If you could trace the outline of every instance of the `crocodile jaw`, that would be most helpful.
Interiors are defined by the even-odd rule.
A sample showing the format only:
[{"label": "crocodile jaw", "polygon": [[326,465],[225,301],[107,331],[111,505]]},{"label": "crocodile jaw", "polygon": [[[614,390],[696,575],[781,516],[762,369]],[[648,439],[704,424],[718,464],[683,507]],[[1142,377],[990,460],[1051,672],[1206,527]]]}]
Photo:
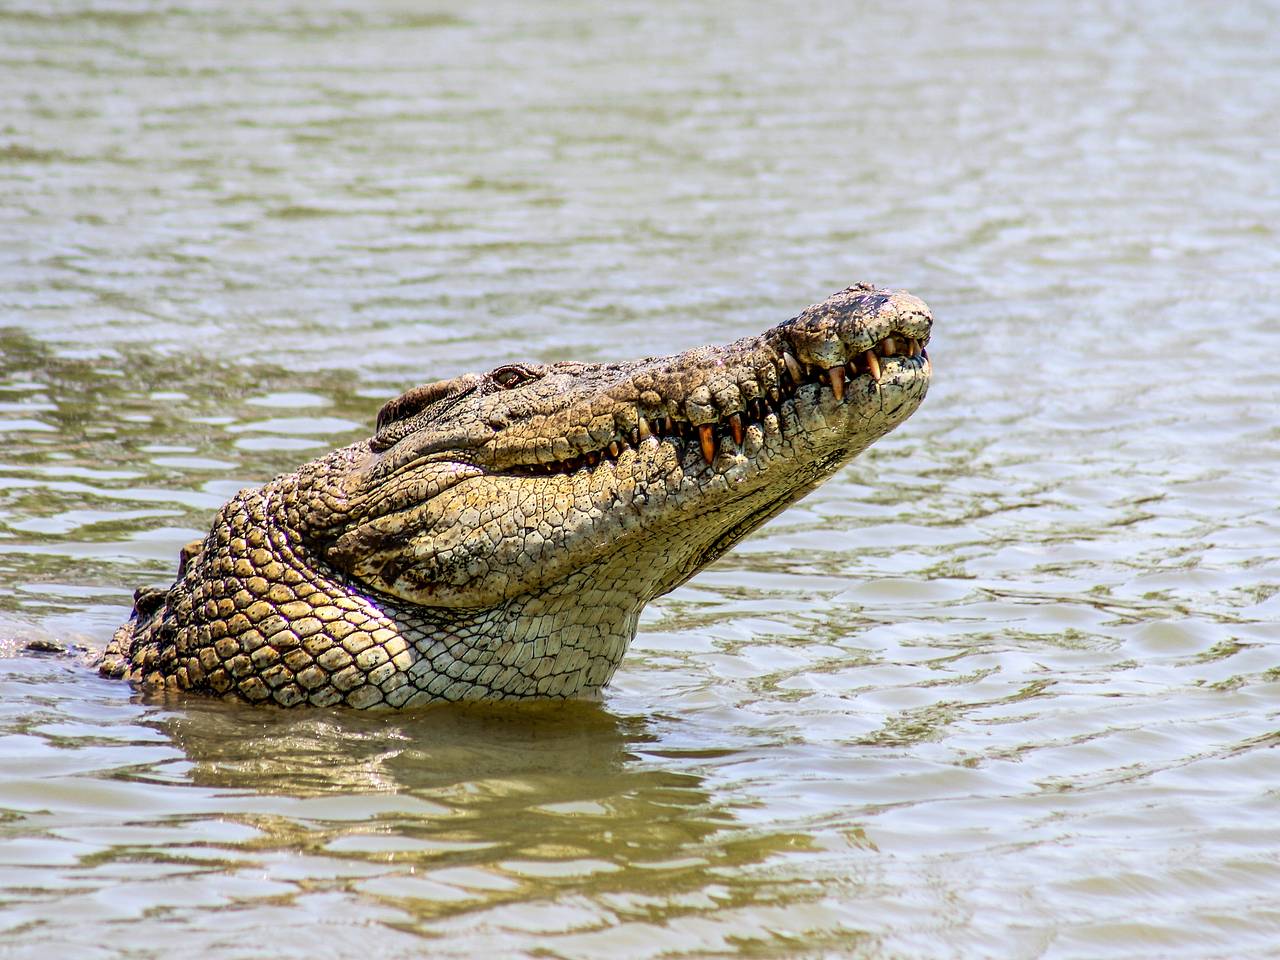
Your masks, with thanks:
[{"label": "crocodile jaw", "polygon": [[[677,586],[911,415],[926,394],[931,368],[924,347],[932,321],[923,303],[908,295],[857,286],[756,337],[676,355],[616,365],[560,365],[525,369],[523,387],[481,396],[467,418],[425,411],[420,424],[383,449],[377,442],[343,481],[355,522],[323,533],[325,560],[379,592],[422,607],[487,608],[571,580],[579,584],[588,570],[618,582],[638,605]],[[386,497],[389,487],[413,492],[409,497]],[[627,574],[615,578],[607,572],[621,564]]]}]

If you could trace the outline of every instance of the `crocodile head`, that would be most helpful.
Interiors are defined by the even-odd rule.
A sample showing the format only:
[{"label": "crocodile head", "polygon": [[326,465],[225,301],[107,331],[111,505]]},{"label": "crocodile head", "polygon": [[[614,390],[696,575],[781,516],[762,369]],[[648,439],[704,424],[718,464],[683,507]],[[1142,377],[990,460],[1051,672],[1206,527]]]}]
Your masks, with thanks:
[{"label": "crocodile head", "polygon": [[298,526],[326,561],[379,593],[430,607],[487,607],[596,570],[639,605],[677,586],[904,420],[923,399],[931,370],[925,350],[932,320],[924,303],[909,294],[852,286],[765,333],[723,346],[616,364],[512,364],[416,388],[384,405],[373,437],[313,474],[311,505]]},{"label": "crocodile head", "polygon": [[[855,285],[754,337],[668,356],[617,363],[512,364],[415,388],[382,407],[373,436],[302,467],[229,505],[166,597],[167,642],[145,625],[123,644],[171,643],[175,655],[149,658],[153,664],[186,662],[199,687],[226,664],[225,693],[280,702],[420,702],[427,699],[581,695],[606,683],[633,636],[642,605],[679,585],[907,418],[925,396],[930,376],[928,308],[910,294]],[[299,654],[287,675],[253,685],[229,678],[275,636],[305,645],[335,633],[312,607],[335,611],[333,597],[360,604],[382,626],[360,628],[371,638],[392,634],[407,688],[355,697],[339,681],[334,690],[302,683],[298,696],[277,695],[307,665]],[[230,644],[238,598],[253,603],[237,623],[255,638]],[[155,680],[169,668],[151,666],[125,675]],[[222,644],[222,652],[197,663],[200,644]],[[272,581],[290,578],[300,586],[271,594]],[[357,656],[343,629],[329,638]],[[187,623],[206,615],[205,633]],[[332,671],[347,663],[334,653]]]}]

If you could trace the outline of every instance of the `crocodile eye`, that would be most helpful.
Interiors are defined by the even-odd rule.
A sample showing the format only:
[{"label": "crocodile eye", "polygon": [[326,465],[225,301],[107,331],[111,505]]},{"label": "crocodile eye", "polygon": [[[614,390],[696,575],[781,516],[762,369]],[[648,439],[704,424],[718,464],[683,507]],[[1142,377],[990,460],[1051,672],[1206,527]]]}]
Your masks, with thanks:
[{"label": "crocodile eye", "polygon": [[509,365],[498,368],[491,373],[491,378],[501,389],[512,389],[530,381],[538,379],[541,374],[521,365]]}]

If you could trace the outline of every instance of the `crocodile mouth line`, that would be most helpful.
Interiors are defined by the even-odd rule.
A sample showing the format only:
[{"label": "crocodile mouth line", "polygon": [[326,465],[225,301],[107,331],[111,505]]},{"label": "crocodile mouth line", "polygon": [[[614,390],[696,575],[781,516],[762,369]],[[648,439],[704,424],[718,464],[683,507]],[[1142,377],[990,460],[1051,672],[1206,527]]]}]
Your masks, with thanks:
[{"label": "crocodile mouth line", "polygon": [[679,457],[687,445],[695,444],[706,464],[711,467],[722,442],[727,436],[741,451],[748,427],[755,425],[762,429],[770,414],[781,428],[783,405],[793,401],[801,387],[817,384],[832,393],[838,403],[856,394],[850,387],[862,376],[869,389],[878,393],[884,371],[884,361],[891,359],[911,365],[915,369],[929,369],[930,360],[922,342],[904,333],[894,332],[842,364],[826,368],[804,364],[791,351],[782,349],[777,367],[776,385],[744,403],[742,409],[722,413],[718,419],[697,423],[684,418],[667,415],[650,419],[638,414],[636,426],[627,431],[618,431],[610,442],[600,447],[568,458],[534,463],[514,463],[499,469],[495,473],[531,477],[573,473],[585,469],[593,469],[603,463],[615,463],[627,450],[636,449],[650,437],[672,445]]}]

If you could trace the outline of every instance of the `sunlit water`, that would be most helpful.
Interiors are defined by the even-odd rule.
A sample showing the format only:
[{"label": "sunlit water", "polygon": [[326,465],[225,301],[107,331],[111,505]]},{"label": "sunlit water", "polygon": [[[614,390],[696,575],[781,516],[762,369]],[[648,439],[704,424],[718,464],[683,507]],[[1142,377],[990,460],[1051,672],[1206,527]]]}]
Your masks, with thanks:
[{"label": "sunlit water", "polygon": [[[0,631],[9,659],[0,660],[0,957],[115,957],[1245,957],[1280,953],[1280,378],[1280,80],[1274,4],[548,4],[11,2],[0,7]],[[380,400],[412,384],[517,358],[619,359],[755,333],[858,278],[913,289],[935,308],[935,386],[917,417],[733,553],[647,611],[634,647],[601,704],[392,716],[255,710],[200,700],[152,701],[66,657],[23,652],[32,639],[101,646],[127,611],[134,586],[171,579],[179,550],[230,493],[366,432]]]}]

